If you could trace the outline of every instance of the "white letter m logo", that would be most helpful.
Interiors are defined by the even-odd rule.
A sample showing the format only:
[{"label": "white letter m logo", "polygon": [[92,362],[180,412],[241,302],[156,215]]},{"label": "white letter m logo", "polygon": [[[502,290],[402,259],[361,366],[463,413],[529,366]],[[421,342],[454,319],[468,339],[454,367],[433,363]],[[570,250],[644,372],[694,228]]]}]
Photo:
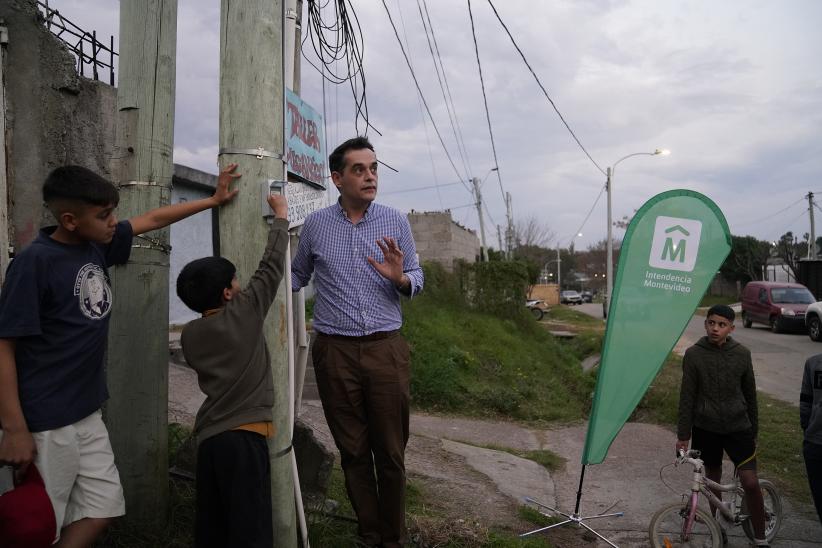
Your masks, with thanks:
[{"label": "white letter m logo", "polygon": [[698,254],[702,223],[698,220],[660,216],[656,220],[649,261],[649,265],[656,268],[689,272],[693,270]]}]

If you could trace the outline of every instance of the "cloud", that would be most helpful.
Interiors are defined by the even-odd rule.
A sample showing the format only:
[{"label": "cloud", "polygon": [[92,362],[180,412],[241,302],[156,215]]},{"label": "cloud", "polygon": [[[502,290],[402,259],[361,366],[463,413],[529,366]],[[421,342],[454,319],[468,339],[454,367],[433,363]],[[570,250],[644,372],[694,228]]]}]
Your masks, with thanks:
[{"label": "cloud", "polygon": [[[614,180],[614,217],[630,213],[654,194],[672,188],[691,188],[715,198],[732,225],[763,239],[776,239],[785,225],[806,223],[799,209],[763,222],[756,221],[802,197],[814,184],[821,171],[822,86],[817,61],[822,42],[816,23],[822,19],[822,2],[797,0],[788,7],[778,2],[658,2],[654,0],[602,0],[542,2],[511,0],[493,3],[563,116],[602,169],[631,153],[666,147],[674,151],[670,157],[636,157],[619,164]],[[463,184],[398,195],[390,191],[482,178],[494,165],[466,3],[427,1],[467,155],[463,161],[451,126],[416,3],[386,0],[432,113],[457,170],[451,166],[426,115],[421,115],[418,94],[381,1],[354,4],[362,33],[369,117],[384,136],[368,131],[382,159],[401,171],[381,170],[381,200],[402,209],[430,210],[468,204],[474,199]],[[546,221],[557,235],[571,234],[580,226],[606,179],[573,141],[487,4],[479,0],[471,3],[503,186],[513,197],[515,217],[535,216]],[[219,121],[219,1],[179,2],[175,161],[214,171]],[[305,61],[302,65],[302,96],[317,109],[325,109],[329,147],[355,133],[353,99],[349,85],[327,85],[324,98],[319,76]],[[117,28],[117,4],[107,0],[51,0],[53,5],[87,29]],[[481,189],[493,220],[500,224],[506,211],[495,173]],[[595,208],[578,247],[603,239],[605,231],[605,198]],[[453,211],[455,219],[477,228],[476,211],[468,207]]]}]

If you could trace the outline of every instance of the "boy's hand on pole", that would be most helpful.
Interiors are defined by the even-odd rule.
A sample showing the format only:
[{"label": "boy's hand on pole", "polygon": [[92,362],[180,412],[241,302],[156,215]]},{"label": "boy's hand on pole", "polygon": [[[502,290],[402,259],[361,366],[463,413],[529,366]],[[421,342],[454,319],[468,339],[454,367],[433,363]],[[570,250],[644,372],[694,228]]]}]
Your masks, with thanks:
[{"label": "boy's hand on pole", "polygon": [[222,205],[230,201],[236,196],[240,189],[230,189],[232,182],[242,175],[234,172],[238,164],[234,163],[227,165],[219,174],[216,188],[214,193],[213,198],[217,203],[217,205]]},{"label": "boy's hand on pole", "polygon": [[276,218],[285,219],[287,220],[288,214],[288,206],[286,196],[277,194],[267,196],[267,201]]}]

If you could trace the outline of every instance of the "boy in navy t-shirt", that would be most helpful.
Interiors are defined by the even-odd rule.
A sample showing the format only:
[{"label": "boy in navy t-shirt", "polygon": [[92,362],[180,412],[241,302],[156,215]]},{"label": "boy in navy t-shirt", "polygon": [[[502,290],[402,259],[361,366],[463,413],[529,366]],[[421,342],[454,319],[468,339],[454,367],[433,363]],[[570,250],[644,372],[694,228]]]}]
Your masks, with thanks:
[{"label": "boy in navy t-shirt", "polygon": [[128,262],[133,236],[167,226],[193,214],[229,202],[238,192],[229,188],[236,177],[234,163],[221,172],[213,197],[161,207],[119,223],[114,212],[119,200],[118,191],[111,182],[80,166],[67,166],[55,169],[43,184],[43,200],[58,222],[57,226],[42,229],[38,237],[10,263],[0,298],[0,465],[12,465],[18,478],[33,461],[43,477],[57,520],[58,538],[68,545],[90,545],[105,529],[112,518],[126,513],[122,489],[100,407],[108,397],[103,364],[110,312],[113,302],[107,267]]}]

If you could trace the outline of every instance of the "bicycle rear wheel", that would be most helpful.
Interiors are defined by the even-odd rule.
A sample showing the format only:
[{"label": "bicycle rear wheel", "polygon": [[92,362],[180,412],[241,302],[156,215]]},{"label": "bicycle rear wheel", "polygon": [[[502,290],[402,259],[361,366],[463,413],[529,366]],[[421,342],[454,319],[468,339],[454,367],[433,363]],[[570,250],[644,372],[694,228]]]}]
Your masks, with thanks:
[{"label": "bicycle rear wheel", "polygon": [[686,538],[683,530],[687,519],[689,508],[688,503],[675,503],[662,508],[652,517],[649,527],[649,535],[653,548],[722,548],[722,542],[720,528],[715,519],[698,507],[690,533]]},{"label": "bicycle rear wheel", "polygon": [[[782,523],[783,515],[783,510],[781,496],[775,486],[768,480],[760,479],[759,483],[761,488],[764,502],[765,512],[765,533],[767,541],[771,543],[776,536]],[[741,524],[746,535],[750,540],[754,540],[754,532],[750,517]],[[749,514],[747,501],[743,498],[742,513]],[[743,491],[741,496],[745,496]]]}]

